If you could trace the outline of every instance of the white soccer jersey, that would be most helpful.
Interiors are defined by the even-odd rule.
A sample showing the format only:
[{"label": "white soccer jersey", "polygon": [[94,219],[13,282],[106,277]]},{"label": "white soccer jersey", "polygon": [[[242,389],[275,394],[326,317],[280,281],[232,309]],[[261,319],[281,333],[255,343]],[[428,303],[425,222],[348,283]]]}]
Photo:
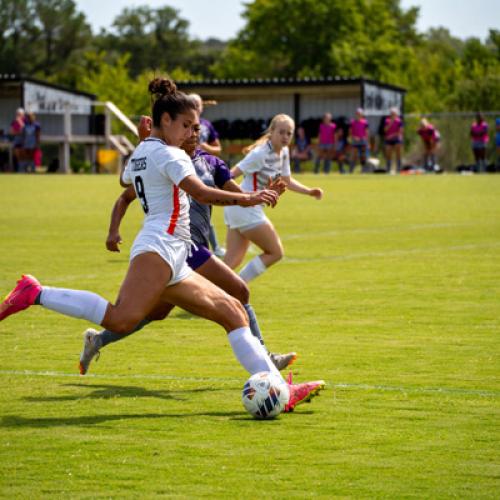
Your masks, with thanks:
[{"label": "white soccer jersey", "polygon": [[188,155],[181,149],[169,146],[162,140],[155,138],[148,138],[139,145],[132,155],[124,171],[123,182],[133,184],[138,198],[142,205],[145,215],[143,228],[161,232],[186,241],[190,242],[189,199],[186,193],[179,187],[179,183],[190,174],[196,176],[196,172]]},{"label": "white soccer jersey", "polygon": [[244,191],[249,192],[260,190],[265,188],[268,182],[269,178],[273,179],[280,176],[291,176],[289,151],[288,147],[283,147],[278,155],[274,150],[270,141],[256,147],[248,153],[238,165],[239,169],[243,172],[244,176],[241,187]]}]

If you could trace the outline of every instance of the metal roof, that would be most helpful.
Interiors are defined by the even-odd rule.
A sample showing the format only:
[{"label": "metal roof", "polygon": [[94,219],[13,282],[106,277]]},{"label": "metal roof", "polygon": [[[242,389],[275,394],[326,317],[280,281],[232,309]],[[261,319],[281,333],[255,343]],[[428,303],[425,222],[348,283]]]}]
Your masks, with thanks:
[{"label": "metal roof", "polygon": [[368,83],[384,88],[401,92],[407,92],[404,88],[374,80],[361,77],[352,77],[328,76],[326,77],[283,78],[285,77],[265,78],[220,79],[206,79],[178,81],[176,82],[179,87],[191,88],[194,87],[239,87],[280,86],[313,86],[315,85],[322,86],[356,84]]},{"label": "metal roof", "polygon": [[25,82],[29,82],[51,88],[63,91],[70,93],[87,97],[93,100],[96,100],[97,96],[94,94],[74,89],[60,85],[33,78],[15,74],[0,73],[0,84],[4,82],[20,83]]}]

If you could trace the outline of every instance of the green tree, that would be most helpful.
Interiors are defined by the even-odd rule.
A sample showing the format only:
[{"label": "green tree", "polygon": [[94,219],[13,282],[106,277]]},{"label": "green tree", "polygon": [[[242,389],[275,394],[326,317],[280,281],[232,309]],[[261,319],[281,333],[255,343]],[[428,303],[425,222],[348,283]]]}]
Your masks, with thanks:
[{"label": "green tree", "polygon": [[92,39],[92,34],[83,14],[76,11],[74,0],[0,0],[0,67],[2,71],[39,77],[70,84],[74,83],[72,75],[84,50],[88,49]]},{"label": "green tree", "polygon": [[247,5],[244,13],[247,23],[234,41],[230,43],[223,56],[212,68],[217,77],[266,77],[281,76],[285,77],[331,75],[365,75],[377,78],[404,66],[408,54],[406,48],[421,42],[415,27],[418,11],[414,8],[404,11],[400,6],[399,0],[353,0],[349,2],[338,0],[325,0],[321,2],[314,0],[257,0]]},{"label": "green tree", "polygon": [[116,52],[120,54],[130,53],[129,71],[132,76],[136,76],[148,69],[154,69],[173,68],[184,64],[187,60],[193,45],[189,38],[187,31],[189,23],[185,20],[179,17],[177,10],[170,7],[165,7],[158,9],[151,9],[148,5],[135,8],[127,8],[114,20],[112,32],[100,34],[99,47],[109,52]]},{"label": "green tree", "polygon": [[35,27],[35,15],[33,2],[29,0],[0,0],[0,68],[3,73],[16,73],[16,74],[28,72],[32,61],[36,56],[36,49],[37,31]]},{"label": "green tree", "polygon": [[39,31],[38,42],[42,51],[32,70],[46,77],[62,71],[80,58],[83,52],[90,45],[92,33],[83,13],[77,12],[74,0],[34,0],[34,6],[37,13],[36,23]]}]

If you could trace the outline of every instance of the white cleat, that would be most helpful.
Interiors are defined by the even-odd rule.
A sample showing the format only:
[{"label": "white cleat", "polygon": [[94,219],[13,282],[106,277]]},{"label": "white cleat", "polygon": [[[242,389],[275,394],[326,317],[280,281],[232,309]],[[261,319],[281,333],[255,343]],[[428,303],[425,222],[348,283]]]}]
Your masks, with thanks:
[{"label": "white cleat", "polygon": [[222,258],[224,257],[226,253],[226,249],[223,247],[218,246],[214,251],[214,255],[220,258]]},{"label": "white cleat", "polygon": [[100,355],[99,347],[101,347],[101,343],[99,337],[99,333],[96,329],[88,328],[84,333],[84,344],[82,352],[80,356],[79,365],[79,370],[81,375],[85,375],[93,358],[96,357],[96,362]]},{"label": "white cleat", "polygon": [[269,353],[269,357],[278,370],[282,370],[291,365],[297,358],[297,354],[294,352],[284,354],[274,353]]}]

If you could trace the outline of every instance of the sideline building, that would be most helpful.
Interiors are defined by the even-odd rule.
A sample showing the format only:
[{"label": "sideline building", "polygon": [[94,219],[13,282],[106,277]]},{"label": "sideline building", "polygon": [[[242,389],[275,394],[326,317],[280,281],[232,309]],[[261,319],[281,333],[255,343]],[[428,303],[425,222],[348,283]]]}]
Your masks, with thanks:
[{"label": "sideline building", "polygon": [[[34,112],[41,127],[41,144],[54,144],[59,146],[59,171],[70,172],[71,145],[79,144],[84,146],[86,159],[95,166],[98,145],[116,149],[122,156],[126,156],[133,147],[124,136],[113,135],[111,131],[111,114],[119,118],[131,132],[137,134],[136,127],[111,103],[98,103],[95,95],[71,89],[32,78],[9,74],[0,74],[0,128],[6,136],[18,107],[24,108],[28,112]],[[102,109],[96,114],[96,105]]]},{"label": "sideline building", "polygon": [[390,107],[397,107],[402,115],[404,111],[404,98],[406,90],[400,87],[361,77],[326,77],[322,78],[287,78],[178,81],[178,87],[185,92],[200,94],[205,101],[216,100],[217,106],[207,106],[203,116],[213,122],[224,120],[229,122],[254,120],[268,122],[275,114],[285,113],[294,118],[297,125],[312,120],[319,120],[325,112],[330,112],[334,117],[344,117],[348,119],[354,116],[356,109],[360,107],[364,109],[372,131],[376,130],[382,116],[388,115]]}]

